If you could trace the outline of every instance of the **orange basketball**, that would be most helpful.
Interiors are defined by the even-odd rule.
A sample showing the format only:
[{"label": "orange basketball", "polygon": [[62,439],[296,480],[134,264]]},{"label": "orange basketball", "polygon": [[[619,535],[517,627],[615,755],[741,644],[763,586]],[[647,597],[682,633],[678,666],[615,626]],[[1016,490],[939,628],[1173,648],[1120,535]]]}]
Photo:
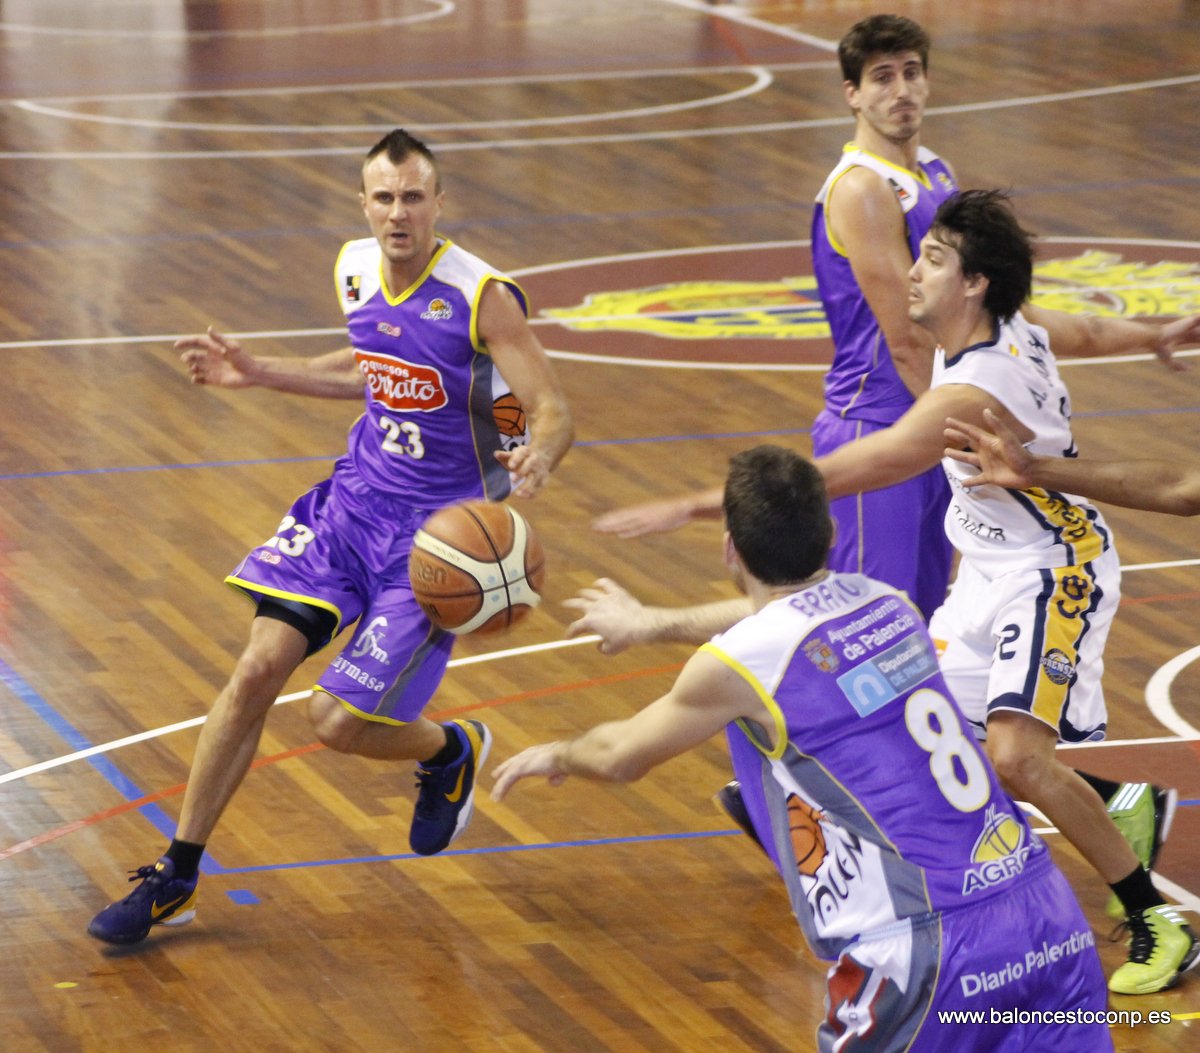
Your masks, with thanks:
[{"label": "orange basketball", "polygon": [[493,403],[493,414],[495,422],[500,434],[510,437],[519,438],[525,434],[526,426],[526,414],[520,401],[510,393],[499,396]]},{"label": "orange basketball", "polygon": [[495,633],[509,628],[538,604],[545,573],[543,546],[526,520],[506,504],[486,501],[470,501],[446,507],[431,515],[415,536],[409,559],[409,575],[415,598],[433,625],[457,635]]}]

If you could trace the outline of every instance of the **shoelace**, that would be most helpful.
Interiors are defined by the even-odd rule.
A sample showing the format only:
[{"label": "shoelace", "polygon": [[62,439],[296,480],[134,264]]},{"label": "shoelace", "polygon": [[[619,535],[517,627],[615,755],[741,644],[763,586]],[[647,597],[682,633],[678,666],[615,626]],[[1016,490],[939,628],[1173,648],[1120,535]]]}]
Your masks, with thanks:
[{"label": "shoelace", "polygon": [[155,864],[150,864],[129,872],[130,876],[127,880],[131,883],[140,879],[147,879],[153,876],[157,873]]},{"label": "shoelace", "polygon": [[1148,961],[1155,948],[1155,937],[1150,927],[1140,913],[1117,924],[1109,935],[1110,942],[1119,942],[1128,931],[1132,939],[1128,961],[1141,964]]}]

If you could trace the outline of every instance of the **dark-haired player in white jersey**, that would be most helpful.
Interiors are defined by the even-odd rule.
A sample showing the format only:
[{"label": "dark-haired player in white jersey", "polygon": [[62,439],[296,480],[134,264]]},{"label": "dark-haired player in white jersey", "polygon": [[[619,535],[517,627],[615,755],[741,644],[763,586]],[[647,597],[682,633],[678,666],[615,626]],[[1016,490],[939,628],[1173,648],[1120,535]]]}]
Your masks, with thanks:
[{"label": "dark-haired player in white jersey", "polygon": [[544,775],[556,786],[572,775],[624,783],[725,730],[738,780],[766,804],[754,827],[785,882],[795,915],[815,955],[834,963],[828,972],[826,1010],[815,1040],[820,1053],[999,1053],[1100,1053],[1113,1047],[1104,1018],[1107,996],[1092,933],[1065,879],[998,780],[949,693],[921,615],[906,596],[872,578],[822,569],[833,533],[823,483],[812,464],[778,446],[761,446],[734,456],[725,490],[725,561],[753,613],[694,653],[668,693],[629,719],[603,724],[572,740],[534,746],[498,766],[493,796],[501,799],[519,779]]},{"label": "dark-haired player in white jersey", "polygon": [[[421,714],[443,677],[454,637],[433,627],[414,600],[406,564],[414,533],[433,510],[461,500],[537,494],[573,440],[570,412],[543,349],[527,323],[524,295],[514,281],[435,233],[444,198],[434,155],[422,141],[397,128],[370,148],[362,165],[360,202],[372,236],[345,244],[337,262],[337,287],[352,346],[311,359],[257,357],[214,330],[176,343],[195,383],[231,388],[258,386],[295,394],[366,400],[332,475],[296,500],[271,538],[253,550],[225,580],[257,605],[248,643],[201,731],[175,837],[160,860],[135,872],[136,889],[95,916],[87,931],[107,943],[137,943],[157,924],[181,924],[193,918],[199,865],[205,845],[250,766],[271,705],[296,666],[353,622],[358,630],[319,678],[308,709],[318,738],[333,750],[388,761],[416,760],[419,791],[410,834],[410,847],[420,855],[439,852],[464,831],[471,814],[475,771],[487,753],[491,735],[479,720],[434,723]],[[531,435],[513,435],[493,408],[516,398],[528,414]]]}]

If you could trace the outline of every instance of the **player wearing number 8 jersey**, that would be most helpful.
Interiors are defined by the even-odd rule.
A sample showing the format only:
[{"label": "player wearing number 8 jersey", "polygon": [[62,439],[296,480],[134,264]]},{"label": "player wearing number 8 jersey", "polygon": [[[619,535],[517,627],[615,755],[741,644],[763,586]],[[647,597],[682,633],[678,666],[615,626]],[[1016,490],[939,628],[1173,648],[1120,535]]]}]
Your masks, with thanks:
[{"label": "player wearing number 8 jersey", "polygon": [[726,563],[754,612],[693,654],[669,693],[627,720],[602,725],[575,739],[536,746],[498,766],[493,794],[502,798],[518,779],[542,774],[557,783],[570,774],[626,782],[725,729],[737,778],[767,805],[753,826],[786,883],[794,913],[816,955],[834,962],[816,1047],[824,1053],[955,1053],[964,1049],[1010,1053],[1053,1048],[1063,1053],[1092,1053],[1113,1048],[1104,1023],[966,1026],[946,1020],[945,1013],[1020,1009],[1045,1013],[1099,1013],[1107,1006],[1103,976],[1090,927],[1060,872],[1001,785],[951,699],[919,611],[902,593],[866,577],[822,570],[832,533],[824,487],[813,465],[780,447],[762,446],[734,457],[725,489]]},{"label": "player wearing number 8 jersey", "polygon": [[[352,346],[313,359],[256,357],[216,331],[177,342],[194,382],[232,388],[255,386],[319,397],[367,399],[365,412],[351,429],[349,448],[329,477],[295,501],[274,536],[252,551],[226,580],[257,604],[249,642],[201,731],[175,837],[159,862],[136,871],[134,892],[95,915],[88,932],[113,944],[138,942],[154,924],[179,924],[193,917],[199,863],[207,840],[250,765],[269,710],[293,670],[347,625],[357,621],[356,632],[321,675],[308,708],[318,739],[334,750],[382,760],[417,760],[419,792],[410,835],[411,848],[422,855],[439,852],[463,831],[472,812],[475,770],[487,753],[491,735],[478,720],[437,724],[421,715],[443,677],[453,637],[434,628],[413,599],[406,562],[414,533],[434,509],[471,498],[531,497],[541,489],[573,440],[570,415],[557,380],[526,319],[524,297],[513,282],[435,233],[444,198],[434,156],[423,143],[397,128],[371,147],[362,166],[361,204],[373,237],[345,245],[337,264],[338,287]],[[530,435],[524,435],[514,403],[528,414]],[[497,399],[506,407],[503,419],[492,410]]]}]

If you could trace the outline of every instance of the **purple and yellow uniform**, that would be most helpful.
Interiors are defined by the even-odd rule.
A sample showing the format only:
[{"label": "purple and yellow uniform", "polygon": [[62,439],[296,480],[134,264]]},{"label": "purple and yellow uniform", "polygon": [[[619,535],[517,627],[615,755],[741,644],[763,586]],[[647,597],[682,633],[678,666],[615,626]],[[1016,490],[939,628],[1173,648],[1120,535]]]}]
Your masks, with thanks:
[{"label": "purple and yellow uniform", "polygon": [[[1064,878],[1014,802],[1005,794],[951,697],[939,670],[933,643],[914,605],[894,589],[860,575],[831,574],[815,585],[775,600],[704,647],[751,684],[771,715],[771,734],[757,722],[741,720],[728,730],[735,774],[747,794],[754,826],[785,881],[794,912],[814,953],[836,963],[828,974],[827,1016],[818,1030],[818,1050],[869,1053],[1044,1049],[1080,1053],[1111,1049],[1105,1024],[1001,1023],[995,1016],[1014,1010],[1084,1014],[1106,1009],[1106,988],[1092,932]],[[977,1013],[978,1027],[962,1016],[952,1023],[946,1013]]]},{"label": "purple and yellow uniform", "polygon": [[[822,456],[849,442],[893,424],[915,401],[895,369],[884,335],[853,272],[846,252],[829,231],[825,205],[834,186],[848,170],[859,166],[877,173],[893,190],[904,215],[909,249],[914,260],[939,204],[958,190],[947,165],[926,148],[919,149],[917,173],[896,166],[850,143],[818,195],[812,223],[813,269],[835,347],[832,366],[825,379],[825,407],[814,422],[812,433],[814,456]],[[943,531],[943,516],[949,495],[943,472],[933,469],[894,487],[833,499],[830,509],[838,527],[828,566],[836,570],[863,573],[904,590],[928,619],[945,598],[953,551]]]},{"label": "purple and yellow uniform", "polygon": [[407,289],[393,294],[382,279],[382,252],[374,238],[347,242],[336,261],[336,280],[358,366],[364,375],[366,409],[350,429],[348,451],[337,462],[331,475],[297,500],[271,539],[253,550],[225,580],[257,601],[266,597],[320,608],[334,616],[333,634],[355,620],[360,630],[321,675],[317,686],[366,719],[402,724],[417,718],[443,676],[454,637],[435,629],[413,600],[406,563],[414,534],[431,512],[450,503],[471,499],[503,499],[510,491],[509,475],[493,454],[529,439],[520,409],[478,336],[478,306],[488,282],[505,282],[525,309],[525,296],[514,282],[448,241],[441,240],[425,272]]}]

